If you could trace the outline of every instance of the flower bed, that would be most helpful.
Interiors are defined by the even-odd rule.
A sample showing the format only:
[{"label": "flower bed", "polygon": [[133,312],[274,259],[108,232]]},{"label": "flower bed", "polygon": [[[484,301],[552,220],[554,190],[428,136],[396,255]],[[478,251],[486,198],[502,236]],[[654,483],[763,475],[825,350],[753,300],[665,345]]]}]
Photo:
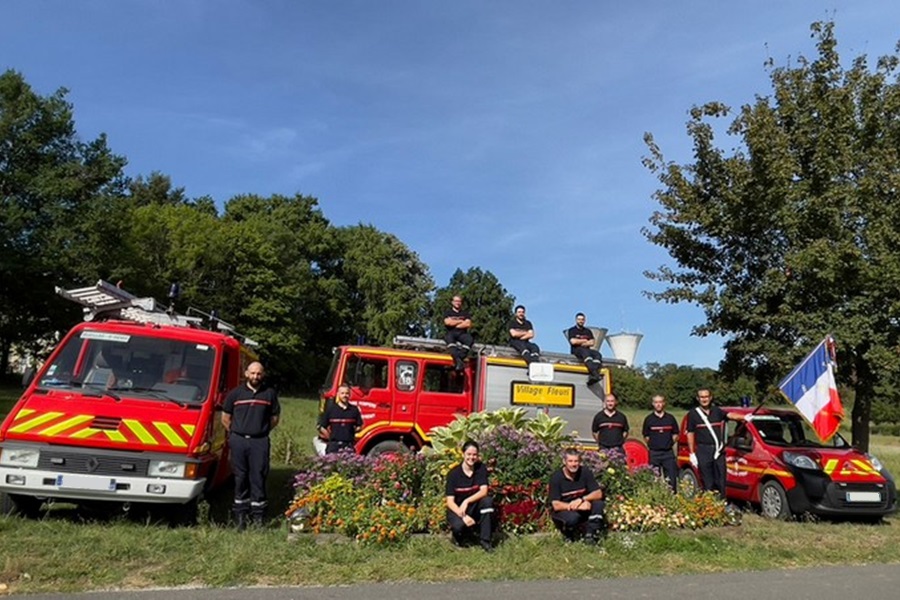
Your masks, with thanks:
[{"label": "flower bed", "polygon": [[[306,458],[294,480],[295,498],[286,513],[295,531],[342,533],[364,544],[392,544],[406,539],[413,533],[432,533],[446,530],[444,485],[448,471],[460,461],[459,447],[466,438],[480,443],[482,459],[488,470],[500,528],[509,536],[553,529],[547,512],[549,476],[562,464],[562,452],[572,442],[559,421],[544,416],[530,420],[518,409],[473,415],[434,432],[432,440],[434,448],[420,454],[404,453],[365,458],[349,453]],[[609,459],[599,452],[586,452],[584,465],[594,472],[606,493],[609,528],[620,531],[645,531],[664,528],[697,528],[728,522],[724,503],[712,494],[673,494],[659,475],[647,467],[630,471],[622,461]]]}]

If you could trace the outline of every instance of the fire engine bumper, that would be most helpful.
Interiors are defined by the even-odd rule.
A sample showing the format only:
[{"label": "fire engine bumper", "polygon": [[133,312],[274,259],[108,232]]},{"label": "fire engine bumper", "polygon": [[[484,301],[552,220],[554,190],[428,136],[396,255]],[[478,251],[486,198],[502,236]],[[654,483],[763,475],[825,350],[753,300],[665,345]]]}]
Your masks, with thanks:
[{"label": "fire engine bumper", "polygon": [[836,482],[823,472],[795,468],[791,469],[798,485],[786,492],[793,513],[806,512],[820,516],[871,517],[885,516],[897,511],[897,497],[895,485],[889,477],[884,483],[848,483]]},{"label": "fire engine bumper", "polygon": [[75,473],[61,473],[44,470],[0,467],[0,490],[7,493],[44,498],[71,500],[104,500],[111,501],[180,504],[186,503],[200,496],[204,488],[206,478],[193,480],[170,478],[155,478],[131,476],[116,476]]}]

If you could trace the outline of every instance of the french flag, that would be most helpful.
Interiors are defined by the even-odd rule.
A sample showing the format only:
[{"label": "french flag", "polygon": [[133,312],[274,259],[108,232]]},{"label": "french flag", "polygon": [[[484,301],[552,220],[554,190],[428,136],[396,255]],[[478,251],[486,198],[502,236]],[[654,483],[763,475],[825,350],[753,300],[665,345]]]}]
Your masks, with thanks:
[{"label": "french flag", "polygon": [[828,336],[779,384],[780,390],[795,406],[800,413],[811,425],[822,442],[826,442],[832,438],[837,431],[844,417],[844,410],[836,386],[834,375],[834,346],[832,338]]}]

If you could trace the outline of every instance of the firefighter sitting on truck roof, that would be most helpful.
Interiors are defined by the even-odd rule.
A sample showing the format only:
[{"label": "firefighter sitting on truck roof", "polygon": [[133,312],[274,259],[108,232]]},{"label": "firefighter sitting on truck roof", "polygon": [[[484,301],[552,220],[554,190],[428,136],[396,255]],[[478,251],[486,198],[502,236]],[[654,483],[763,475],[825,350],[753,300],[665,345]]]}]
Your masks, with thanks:
[{"label": "firefighter sitting on truck roof", "polygon": [[509,345],[522,355],[527,364],[540,361],[540,350],[538,346],[531,341],[535,336],[532,324],[525,317],[525,308],[522,304],[515,307],[515,315],[509,322],[508,326],[510,337]]},{"label": "firefighter sitting on truck roof", "polygon": [[349,403],[351,393],[349,385],[343,383],[338,389],[334,403],[328,404],[319,419],[317,426],[320,438],[327,441],[325,453],[330,454],[339,452],[346,449],[353,451],[355,442],[355,436],[357,431],[362,428],[363,423],[359,407]]},{"label": "firefighter sitting on truck roof", "polygon": [[263,526],[267,504],[266,491],[266,480],[269,470],[270,448],[269,433],[279,422],[280,406],[275,389],[263,386],[264,368],[260,362],[252,362],[245,372],[246,382],[230,391],[223,402],[222,424],[228,432],[235,487],[233,508],[236,526],[240,530],[246,529],[249,516],[255,526]]},{"label": "firefighter sitting on truck roof", "polygon": [[443,313],[443,320],[446,330],[444,339],[448,347],[449,353],[453,356],[454,366],[457,371],[463,371],[465,366],[464,361],[474,341],[469,330],[472,326],[470,313],[462,308],[462,297],[456,294],[451,301],[451,306]]},{"label": "firefighter sitting on truck roof", "polygon": [[587,382],[588,386],[598,383],[601,379],[600,370],[602,366],[602,356],[598,351],[593,349],[594,339],[593,332],[588,328],[584,326],[586,319],[584,313],[578,312],[575,318],[575,325],[568,330],[567,334],[570,344],[570,349],[571,353],[583,361],[589,372],[589,376]]}]

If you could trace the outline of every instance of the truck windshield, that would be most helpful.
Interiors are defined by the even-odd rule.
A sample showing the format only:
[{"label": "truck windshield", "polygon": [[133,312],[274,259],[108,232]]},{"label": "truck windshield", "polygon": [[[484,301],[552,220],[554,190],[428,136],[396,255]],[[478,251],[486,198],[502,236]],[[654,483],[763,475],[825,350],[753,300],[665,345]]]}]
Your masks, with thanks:
[{"label": "truck windshield", "polygon": [[38,387],[78,389],[85,395],[107,393],[114,398],[122,397],[153,400],[166,400],[181,404],[201,403],[208,396],[214,363],[215,349],[208,345],[162,338],[88,330],[83,330],[80,334],[69,338],[54,358],[42,372],[38,382]]},{"label": "truck windshield", "polygon": [[833,447],[838,448],[846,447],[847,443],[838,433],[826,444],[821,443],[812,427],[803,419],[798,416],[790,415],[756,415],[753,421],[761,437],[771,444],[777,446]]}]

